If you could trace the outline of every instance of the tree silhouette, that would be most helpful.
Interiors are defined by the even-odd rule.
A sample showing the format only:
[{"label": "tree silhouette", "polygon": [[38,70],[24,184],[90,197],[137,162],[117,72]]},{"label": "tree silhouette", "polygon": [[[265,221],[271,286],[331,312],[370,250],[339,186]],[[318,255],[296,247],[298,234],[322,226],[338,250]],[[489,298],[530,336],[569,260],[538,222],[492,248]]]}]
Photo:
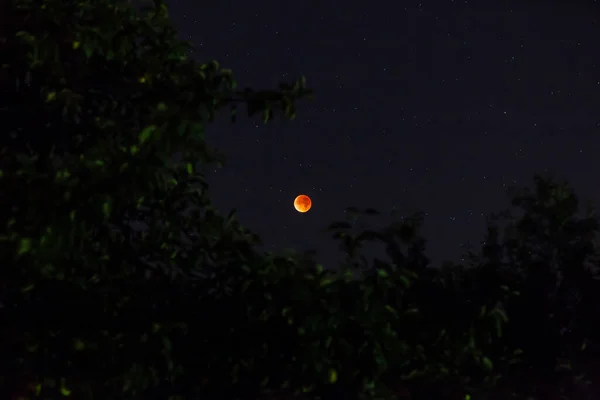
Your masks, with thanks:
[{"label": "tree silhouette", "polygon": [[[17,0],[2,3],[1,51],[9,56],[1,69],[3,133],[0,140],[0,244],[1,353],[0,390],[3,398],[241,399],[347,398],[364,399],[426,399],[589,398],[585,381],[598,372],[599,314],[597,217],[581,208],[571,188],[547,178],[535,177],[533,191],[515,193],[511,210],[490,218],[482,248],[471,250],[462,264],[446,263],[440,268],[430,265],[420,233],[422,214],[392,220],[384,229],[355,231],[354,219],[368,220],[377,211],[348,208],[349,221],[334,222],[327,228],[346,254],[338,271],[324,270],[309,253],[268,254],[257,250],[259,238],[236,220],[234,212],[222,216],[212,205],[200,165],[221,162],[223,157],[207,146],[202,133],[206,125],[226,111],[234,118],[238,104],[269,122],[276,113],[292,119],[295,101],[311,94],[302,79],[268,91],[238,90],[231,73],[214,62],[200,64],[185,57],[190,46],[177,39],[161,0],[139,13],[126,1],[104,0],[90,2]],[[385,258],[368,258],[363,245],[374,242],[385,246]]]},{"label": "tree silhouette", "polygon": [[[238,90],[230,72],[214,62],[200,64],[186,58],[190,45],[178,40],[169,21],[165,4],[159,1],[139,14],[125,1],[16,1],[3,3],[8,17],[2,27],[2,50],[9,62],[2,65],[1,205],[2,238],[0,243],[2,260],[12,260],[2,273],[2,301],[6,315],[3,348],[9,362],[2,376],[7,393],[17,384],[33,385],[45,398],[61,391],[100,396],[124,392],[117,397],[138,395],[148,387],[182,374],[171,358],[170,332],[180,330],[178,315],[196,314],[196,299],[207,290],[198,279],[192,292],[189,276],[233,265],[229,279],[235,281],[235,269],[244,267],[239,261],[258,262],[253,247],[258,239],[237,223],[234,216],[220,216],[210,204],[205,181],[197,169],[200,164],[219,162],[222,158],[206,145],[203,128],[223,110],[234,118],[238,105],[245,105],[249,115],[260,113],[266,122],[278,112],[291,119],[294,115],[294,100],[309,95],[303,80],[281,85],[278,91]],[[145,230],[134,229],[133,223],[147,225]],[[158,352],[148,351],[148,346],[160,346]]]}]

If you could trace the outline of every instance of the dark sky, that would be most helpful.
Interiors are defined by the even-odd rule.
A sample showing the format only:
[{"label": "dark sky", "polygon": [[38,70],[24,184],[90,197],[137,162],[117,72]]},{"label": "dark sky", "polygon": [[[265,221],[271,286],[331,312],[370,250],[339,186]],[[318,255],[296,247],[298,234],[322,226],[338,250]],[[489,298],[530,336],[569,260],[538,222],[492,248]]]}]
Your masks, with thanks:
[{"label": "dark sky", "polygon": [[[485,0],[475,1],[399,1],[342,2],[338,1],[223,0],[215,2],[171,1],[171,16],[184,39],[193,41],[197,60],[217,60],[225,67],[232,68],[240,86],[274,89],[279,81],[305,75],[311,88],[316,90],[315,101],[300,103],[296,121],[277,121],[268,125],[243,119],[231,126],[226,119],[208,128],[208,141],[228,155],[226,166],[209,174],[214,201],[224,212],[237,207],[241,222],[260,235],[268,249],[315,248],[322,254],[320,259],[330,264],[337,250],[333,241],[321,230],[331,221],[343,218],[347,206],[372,207],[387,213],[395,207],[401,214],[417,210],[428,212],[424,233],[429,242],[428,254],[435,262],[459,257],[461,243],[477,243],[483,238],[484,214],[507,207],[506,186],[530,184],[534,173],[548,170],[571,182],[583,197],[599,198],[600,156],[600,6],[593,3]],[[294,211],[293,198],[302,192],[312,197],[313,209],[304,215]]]}]

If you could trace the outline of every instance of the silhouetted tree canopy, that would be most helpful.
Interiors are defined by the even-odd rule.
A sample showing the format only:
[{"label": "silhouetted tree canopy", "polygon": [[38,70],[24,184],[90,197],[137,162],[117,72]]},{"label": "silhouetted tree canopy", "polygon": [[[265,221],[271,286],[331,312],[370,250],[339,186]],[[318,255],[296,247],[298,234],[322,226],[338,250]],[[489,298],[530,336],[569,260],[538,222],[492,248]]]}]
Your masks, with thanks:
[{"label": "silhouetted tree canopy", "polygon": [[[1,74],[0,199],[0,313],[0,398],[150,399],[332,399],[590,399],[589,381],[598,375],[600,333],[597,216],[582,206],[570,186],[547,177],[535,176],[532,189],[513,193],[509,210],[489,218],[485,239],[466,253],[462,262],[432,266],[425,254],[426,241],[420,234],[422,215],[391,219],[384,229],[354,230],[353,219],[369,220],[376,210],[347,209],[350,221],[336,221],[327,228],[347,256],[336,271],[319,266],[310,254],[291,253],[269,254],[258,249],[259,238],[237,221],[234,212],[224,216],[213,207],[201,167],[224,159],[206,144],[203,131],[214,118],[234,118],[238,106],[268,122],[277,115],[293,119],[295,101],[311,95],[302,78],[273,90],[238,89],[231,72],[214,61],[203,64],[187,58],[190,45],[177,39],[162,0],[138,12],[124,0],[3,0],[0,33]],[[368,258],[362,250],[367,243],[381,243],[386,257]]]}]

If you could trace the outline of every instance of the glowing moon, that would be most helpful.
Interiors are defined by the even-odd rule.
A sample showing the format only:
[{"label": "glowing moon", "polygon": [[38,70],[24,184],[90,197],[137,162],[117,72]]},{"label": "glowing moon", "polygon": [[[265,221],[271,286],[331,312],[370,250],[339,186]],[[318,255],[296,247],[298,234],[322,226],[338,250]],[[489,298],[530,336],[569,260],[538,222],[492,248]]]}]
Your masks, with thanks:
[{"label": "glowing moon", "polygon": [[300,195],[295,198],[294,203],[294,207],[298,212],[303,213],[309,211],[312,205],[312,202],[310,198],[306,195]]}]

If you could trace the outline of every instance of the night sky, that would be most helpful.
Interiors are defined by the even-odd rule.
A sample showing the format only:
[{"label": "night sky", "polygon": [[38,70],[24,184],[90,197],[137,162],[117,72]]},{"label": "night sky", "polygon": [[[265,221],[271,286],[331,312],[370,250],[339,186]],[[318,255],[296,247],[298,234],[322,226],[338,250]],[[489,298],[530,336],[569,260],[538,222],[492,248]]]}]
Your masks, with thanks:
[{"label": "night sky", "polygon": [[[599,199],[600,157],[600,6],[590,3],[484,0],[470,2],[445,0],[392,2],[376,0],[370,2],[243,0],[204,2],[178,0],[170,2],[170,14],[182,37],[195,45],[194,57],[201,61],[218,60],[223,67],[232,68],[240,87],[275,88],[278,82],[306,75],[308,86],[316,91],[315,100],[300,102],[296,121],[278,120],[267,125],[243,118],[231,126],[226,115],[207,129],[208,141],[229,157],[224,167],[208,174],[214,203],[224,212],[236,207],[241,222],[260,235],[269,251],[289,248],[318,250],[319,260],[330,266],[337,255],[336,245],[322,230],[330,221],[343,219],[346,206],[371,207],[387,213],[395,208],[401,215],[421,210],[427,213],[424,234],[428,241],[428,254],[436,264],[443,259],[459,259],[461,243],[478,243],[483,239],[485,214],[507,207],[506,187],[532,184],[533,173],[549,171],[570,182],[583,198]],[[313,209],[304,215],[294,211],[293,198],[303,193],[312,197]]]}]

